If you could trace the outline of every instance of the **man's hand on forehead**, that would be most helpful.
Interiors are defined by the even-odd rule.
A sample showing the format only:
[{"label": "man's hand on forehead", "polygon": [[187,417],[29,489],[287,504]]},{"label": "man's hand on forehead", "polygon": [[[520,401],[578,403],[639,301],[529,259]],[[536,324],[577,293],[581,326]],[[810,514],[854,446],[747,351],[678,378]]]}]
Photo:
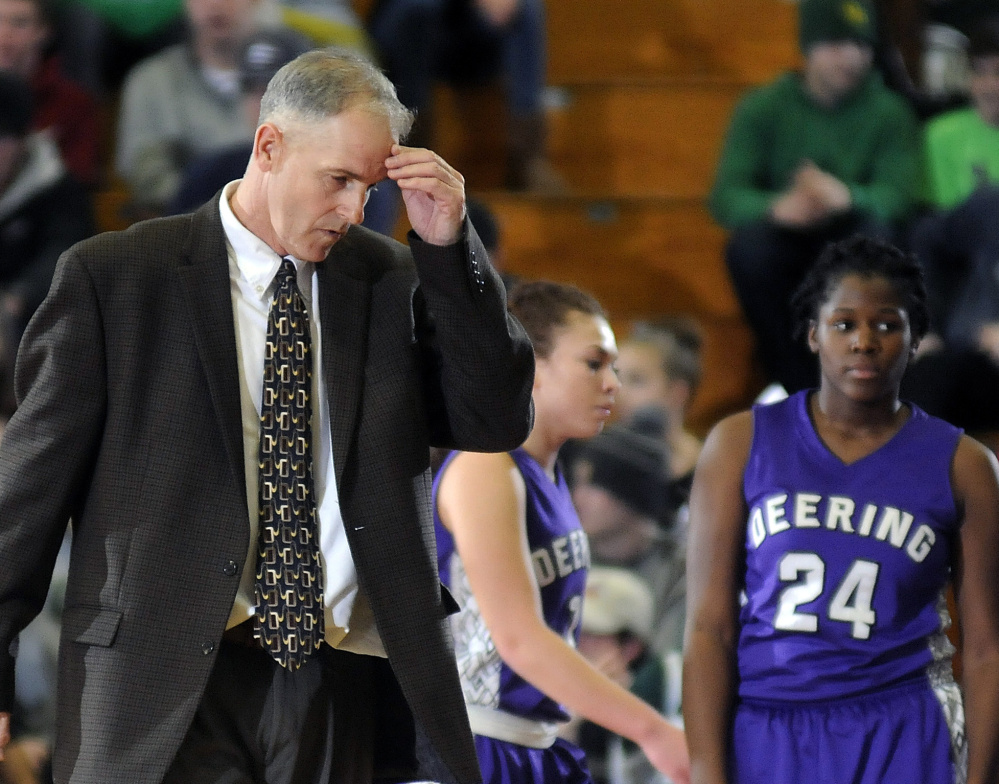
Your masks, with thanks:
[{"label": "man's hand on forehead", "polygon": [[394,144],[386,164],[389,178],[396,181],[402,193],[410,222],[414,230],[425,242],[438,245],[452,244],[459,238],[465,213],[464,177],[433,151],[421,148],[412,148]]}]

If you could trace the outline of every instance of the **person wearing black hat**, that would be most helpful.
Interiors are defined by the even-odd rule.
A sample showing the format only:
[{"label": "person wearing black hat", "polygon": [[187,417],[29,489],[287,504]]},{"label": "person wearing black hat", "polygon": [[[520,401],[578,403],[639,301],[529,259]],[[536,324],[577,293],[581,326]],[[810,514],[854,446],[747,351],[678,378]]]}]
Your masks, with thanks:
[{"label": "person wearing black hat", "polygon": [[65,74],[63,68],[65,50],[56,30],[58,15],[51,0],[0,0],[0,69],[19,75],[31,84],[34,102],[33,130],[47,130],[57,145],[65,165],[81,183],[94,188],[100,175],[102,137],[98,103],[94,96]]},{"label": "person wearing black hat", "polygon": [[84,189],[67,171],[54,142],[46,133],[32,133],[33,101],[30,83],[12,73],[0,71],[0,231],[0,373],[5,380],[0,416],[8,417],[14,407],[8,387],[17,344],[28,320],[47,292],[59,255],[76,242],[90,236],[95,229],[90,201]]},{"label": "person wearing black hat", "polygon": [[589,540],[591,555],[595,564],[630,568],[649,582],[654,594],[654,621],[650,638],[651,647],[659,653],[681,649],[685,612],[685,548],[682,533],[675,525],[676,508],[670,491],[668,450],[663,440],[636,431],[633,425],[616,424],[578,446],[570,453],[568,474],[571,478],[573,501]]},{"label": "person wearing black hat", "polygon": [[888,238],[913,209],[919,183],[918,128],[915,114],[904,98],[886,88],[881,75],[871,70],[876,33],[875,10],[868,0],[802,0],[799,15],[800,46],[805,59],[803,71],[783,74],[770,84],[752,90],[737,105],[726,138],[709,201],[712,216],[730,232],[725,261],[745,315],[757,339],[758,352],[769,381],[779,382],[789,393],[819,383],[814,358],[792,338],[788,306],[790,296],[825,244],[859,231]]}]

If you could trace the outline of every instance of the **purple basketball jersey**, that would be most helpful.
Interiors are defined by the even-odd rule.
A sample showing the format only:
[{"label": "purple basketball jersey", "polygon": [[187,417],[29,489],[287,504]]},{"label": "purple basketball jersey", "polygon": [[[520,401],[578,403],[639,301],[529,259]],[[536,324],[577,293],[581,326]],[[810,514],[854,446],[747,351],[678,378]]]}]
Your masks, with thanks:
[{"label": "purple basketball jersey", "polygon": [[[588,543],[571,500],[568,487],[560,471],[554,484],[541,467],[523,448],[510,453],[524,480],[526,488],[526,526],[534,573],[540,592],[544,619],[547,625],[574,646],[577,642],[589,555]],[[492,708],[538,721],[567,721],[569,717],[563,708],[519,676],[500,659],[471,592],[466,575],[450,534],[439,521],[436,500],[440,480],[456,453],[452,453],[443,464],[434,482],[434,510],[440,578],[463,608],[451,618],[456,654],[466,703]]]},{"label": "purple basketball jersey", "polygon": [[744,478],[744,491],[749,511],[746,533],[746,574],[738,645],[739,695],[748,699],[803,701],[848,697],[916,678],[949,679],[951,647],[944,633],[949,623],[943,593],[949,574],[953,542],[959,522],[949,477],[951,464],[961,431],[913,406],[910,418],[886,445],[847,466],[820,441],[807,410],[808,392],[802,392],[776,404],[754,407],[754,436]]}]

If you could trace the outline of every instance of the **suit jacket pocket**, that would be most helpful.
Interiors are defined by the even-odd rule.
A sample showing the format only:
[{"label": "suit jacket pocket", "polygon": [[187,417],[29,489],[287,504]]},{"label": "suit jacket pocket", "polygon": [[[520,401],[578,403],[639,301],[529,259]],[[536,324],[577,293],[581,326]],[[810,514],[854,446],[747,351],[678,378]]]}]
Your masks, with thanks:
[{"label": "suit jacket pocket", "polygon": [[113,643],[122,617],[122,612],[98,607],[83,606],[65,607],[63,614],[62,621],[64,639],[77,643],[107,647]]}]

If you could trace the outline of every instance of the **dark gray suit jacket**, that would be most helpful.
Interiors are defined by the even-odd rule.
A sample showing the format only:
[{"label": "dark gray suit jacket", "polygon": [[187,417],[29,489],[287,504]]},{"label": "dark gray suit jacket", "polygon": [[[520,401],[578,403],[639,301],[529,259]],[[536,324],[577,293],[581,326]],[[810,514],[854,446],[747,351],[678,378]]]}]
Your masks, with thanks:
[{"label": "dark gray suit jacket", "polygon": [[[62,256],[50,293],[27,330],[17,364],[19,406],[0,447],[0,710],[11,709],[14,659],[6,655],[17,633],[41,607],[67,520],[73,519],[73,543],[63,625],[54,770],[57,782],[142,784],[160,781],[192,719],[204,688],[232,605],[249,544],[235,336],[227,258],[216,200],[194,214],[151,221],[82,242]],[[411,235],[411,248],[354,226],[320,267],[323,367],[330,398],[332,441],[340,505],[362,589],[367,593],[396,678],[416,719],[459,782],[480,780],[446,628],[446,607],[436,575],[428,455],[429,444],[483,451],[509,450],[524,441],[530,429],[533,353],[521,326],[506,313],[503,290],[467,220],[465,239],[453,247],[433,247]]]}]

